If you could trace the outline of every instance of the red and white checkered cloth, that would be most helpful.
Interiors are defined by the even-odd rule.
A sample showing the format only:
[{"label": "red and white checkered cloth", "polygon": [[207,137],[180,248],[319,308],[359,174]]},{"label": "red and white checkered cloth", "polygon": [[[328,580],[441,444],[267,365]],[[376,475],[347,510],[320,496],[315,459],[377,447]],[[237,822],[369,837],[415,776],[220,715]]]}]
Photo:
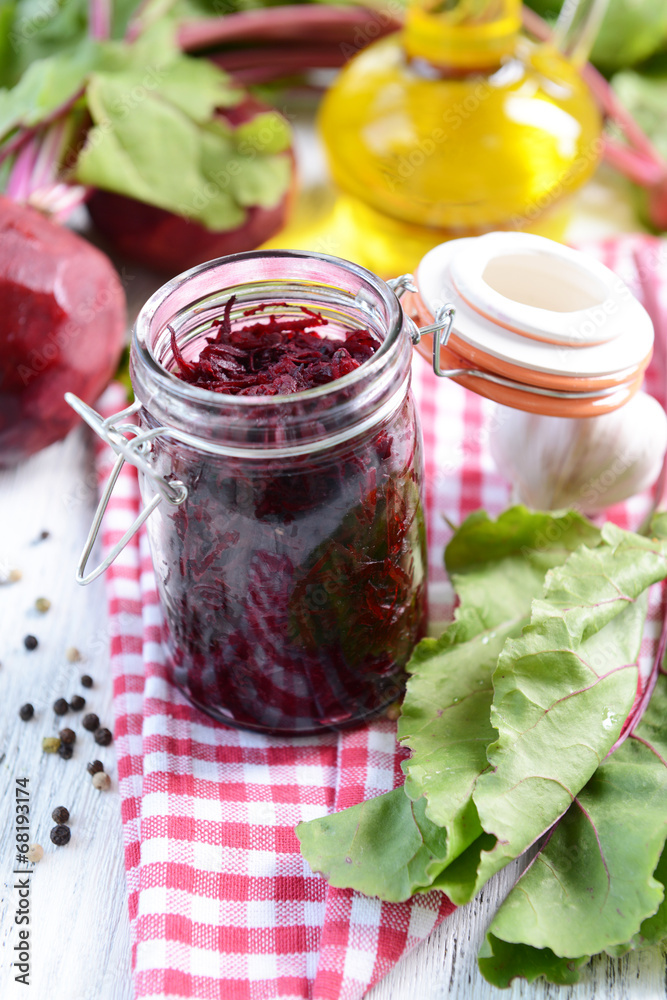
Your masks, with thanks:
[{"label": "red and white checkered cloth", "polygon": [[[353,731],[295,739],[272,738],[224,727],[190,705],[169,680],[160,643],[161,615],[146,538],[143,532],[129,544],[107,573],[114,681],[115,729],[122,807],[136,997],[141,998],[218,998],[222,1000],[274,1000],[278,998],[357,1000],[454,909],[442,894],[434,891],[403,904],[389,904],[349,891],[331,889],[301,858],[293,828],[300,822],[379,794],[400,784],[402,752],[395,743],[395,723],[378,721]],[[439,621],[451,615],[451,597],[443,567],[443,550],[450,533],[443,517],[457,523],[480,505],[495,515],[509,503],[509,487],[496,472],[486,448],[485,423],[493,405],[453,383],[436,380],[427,363],[416,356],[413,382],[424,429],[431,602]],[[633,236],[594,250],[638,289],[634,250],[643,252],[643,265],[667,290],[667,252],[659,242]],[[125,465],[104,522],[103,541],[105,552],[121,537],[138,511],[139,499],[135,470]],[[609,512],[623,526],[637,527],[648,505],[644,496]],[[659,352],[649,377],[649,390],[659,395],[664,358]],[[107,413],[124,406],[118,386],[104,400]],[[107,451],[100,455],[100,475],[106,476],[111,460]]]}]

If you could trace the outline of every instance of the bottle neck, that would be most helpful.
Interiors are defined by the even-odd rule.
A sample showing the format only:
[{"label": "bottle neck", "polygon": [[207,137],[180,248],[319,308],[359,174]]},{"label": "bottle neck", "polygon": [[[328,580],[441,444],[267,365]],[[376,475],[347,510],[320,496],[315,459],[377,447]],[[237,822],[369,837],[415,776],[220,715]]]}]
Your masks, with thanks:
[{"label": "bottle neck", "polygon": [[513,51],[515,40],[521,26],[521,0],[411,0],[406,15],[404,42],[407,53],[412,58],[423,59],[437,66],[448,67],[465,72],[477,69],[488,69],[498,66],[504,57]]}]

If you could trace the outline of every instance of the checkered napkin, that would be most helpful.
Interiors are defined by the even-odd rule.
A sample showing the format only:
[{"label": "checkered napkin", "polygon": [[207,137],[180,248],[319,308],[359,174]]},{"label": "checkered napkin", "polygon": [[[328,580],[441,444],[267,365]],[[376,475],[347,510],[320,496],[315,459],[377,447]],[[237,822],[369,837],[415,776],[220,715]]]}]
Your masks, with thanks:
[{"label": "checkered napkin", "polygon": [[[357,1000],[452,911],[452,904],[437,891],[403,904],[388,904],[353,892],[330,888],[301,858],[293,828],[299,823],[385,792],[400,784],[402,752],[395,743],[395,724],[383,719],[350,732],[293,739],[273,738],[224,727],[190,705],[169,680],[160,639],[162,618],[144,531],[129,544],[107,573],[114,686],[115,724],[131,926],[135,990],[137,998],[219,998],[223,1000],[268,1000],[294,998]],[[451,594],[443,570],[443,549],[450,533],[444,517],[456,523],[481,505],[495,515],[509,503],[509,488],[497,474],[487,452],[485,426],[492,404],[452,383],[437,380],[424,360],[415,356],[413,385],[424,427],[431,603],[438,621],[451,617]],[[667,269],[658,242],[634,237],[594,249],[636,286],[639,251],[653,275]],[[103,524],[104,553],[121,537],[137,513],[140,504],[135,469],[124,466]],[[645,496],[610,512],[619,524],[635,527],[648,505]],[[111,387],[103,403],[109,414],[125,405],[119,387]],[[665,359],[658,353],[648,387],[658,396]],[[100,476],[106,478],[112,459],[106,450],[99,454]]]}]

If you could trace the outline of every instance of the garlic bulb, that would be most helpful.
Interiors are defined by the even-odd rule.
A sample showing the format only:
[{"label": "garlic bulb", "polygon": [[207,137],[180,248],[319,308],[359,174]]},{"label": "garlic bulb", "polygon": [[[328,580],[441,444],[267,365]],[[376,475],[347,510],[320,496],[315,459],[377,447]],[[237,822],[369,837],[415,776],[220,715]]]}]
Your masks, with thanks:
[{"label": "garlic bulb", "polygon": [[658,477],[667,445],[667,417],[661,405],[646,393],[638,392],[628,403],[613,412],[590,418],[570,418],[536,415],[498,405],[491,422],[489,438],[491,453],[501,474],[513,483],[519,501],[533,508],[546,510],[570,507],[592,514],[647,489]]}]

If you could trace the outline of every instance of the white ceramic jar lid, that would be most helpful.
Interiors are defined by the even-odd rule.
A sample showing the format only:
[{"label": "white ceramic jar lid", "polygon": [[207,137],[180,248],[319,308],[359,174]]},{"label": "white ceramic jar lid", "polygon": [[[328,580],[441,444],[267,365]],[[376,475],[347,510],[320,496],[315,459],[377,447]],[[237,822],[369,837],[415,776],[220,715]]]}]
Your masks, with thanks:
[{"label": "white ceramic jar lid", "polygon": [[581,252],[536,235],[508,232],[500,232],[443,243],[426,254],[415,273],[421,301],[433,316],[444,303],[452,303],[456,310],[450,343],[463,357],[470,356],[493,372],[496,358],[502,371],[517,368],[520,380],[530,384],[530,370],[557,377],[560,386],[562,378],[575,378],[580,387],[583,380],[605,377],[627,381],[648,363],[653,346],[653,329],[649,316],[620,278],[598,261]]}]

